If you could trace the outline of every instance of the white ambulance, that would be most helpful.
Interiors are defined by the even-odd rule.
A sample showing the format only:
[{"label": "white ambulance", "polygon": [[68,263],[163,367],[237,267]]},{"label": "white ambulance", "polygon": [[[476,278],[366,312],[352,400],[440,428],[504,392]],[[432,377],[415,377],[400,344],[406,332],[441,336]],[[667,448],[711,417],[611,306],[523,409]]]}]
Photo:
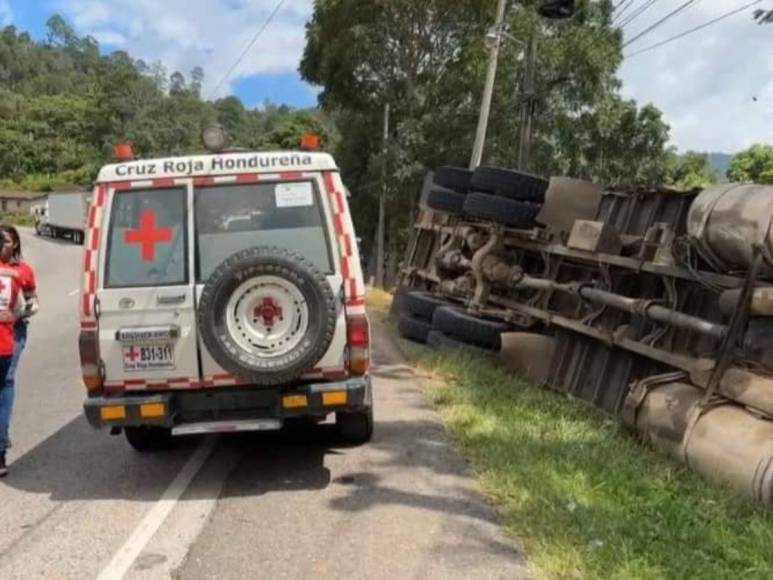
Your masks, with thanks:
[{"label": "white ambulance", "polygon": [[280,429],[287,418],[304,417],[322,420],[334,413],[341,437],[352,442],[369,441],[373,428],[373,407],[369,373],[370,335],[365,309],[364,286],[354,229],[340,173],[330,154],[303,150],[295,152],[222,153],[165,159],[131,160],[105,166],[99,173],[88,214],[83,264],[80,347],[83,378],[88,394],[84,407],[90,425],[123,433],[135,450],[151,450],[168,445],[173,435]]}]

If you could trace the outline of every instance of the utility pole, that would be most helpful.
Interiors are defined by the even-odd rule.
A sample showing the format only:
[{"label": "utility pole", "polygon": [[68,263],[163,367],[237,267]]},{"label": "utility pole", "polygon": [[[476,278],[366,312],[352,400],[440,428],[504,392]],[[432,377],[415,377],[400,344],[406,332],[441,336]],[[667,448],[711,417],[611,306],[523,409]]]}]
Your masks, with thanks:
[{"label": "utility pole", "polygon": [[523,88],[520,129],[518,164],[520,170],[525,171],[529,169],[532,142],[533,128],[533,120],[535,111],[536,95],[535,89],[536,73],[537,47],[536,35],[532,34],[527,50],[527,57]]},{"label": "utility pole", "polygon": [[470,166],[473,170],[481,164],[489,119],[492,99],[497,70],[499,54],[502,42],[502,31],[506,4],[506,0],[499,0],[498,3],[495,27],[496,34],[489,55],[487,73],[479,118]]},{"label": "utility pole", "polygon": [[387,103],[384,108],[384,127],[382,157],[383,157],[382,174],[382,190],[379,199],[379,207],[377,237],[376,287],[380,288],[384,288],[385,256],[385,201],[387,190],[387,165],[389,137],[390,113],[390,105]]}]

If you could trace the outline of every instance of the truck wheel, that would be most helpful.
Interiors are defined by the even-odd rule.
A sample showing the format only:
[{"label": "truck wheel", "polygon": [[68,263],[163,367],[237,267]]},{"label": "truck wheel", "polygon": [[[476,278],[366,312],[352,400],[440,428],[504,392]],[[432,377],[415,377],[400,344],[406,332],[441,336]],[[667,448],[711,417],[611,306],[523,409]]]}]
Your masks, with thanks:
[{"label": "truck wheel", "polygon": [[406,314],[402,314],[399,319],[398,324],[398,332],[403,337],[414,341],[423,343],[426,342],[427,335],[432,329],[432,323]]},{"label": "truck wheel", "polygon": [[444,307],[436,310],[433,319],[433,328],[462,341],[492,350],[499,351],[501,347],[501,333],[509,331],[509,326],[502,322],[484,319],[473,316],[458,308]]},{"label": "truck wheel", "polygon": [[461,213],[465,202],[466,195],[458,192],[440,188],[434,188],[428,194],[426,200],[426,205],[431,209],[454,214]]},{"label": "truck wheel", "polygon": [[447,301],[426,292],[416,291],[407,293],[402,297],[401,306],[402,311],[409,314],[427,321],[431,321],[435,311],[438,307],[450,305]]},{"label": "truck wheel", "polygon": [[465,168],[453,166],[444,166],[439,168],[434,172],[433,181],[438,186],[460,193],[466,193],[470,188],[471,180],[473,172]]},{"label": "truck wheel", "polygon": [[225,370],[258,385],[275,386],[286,384],[312,369],[328,350],[334,334],[337,318],[336,298],[325,275],[306,259],[290,251],[273,247],[257,247],[242,251],[225,260],[214,272],[204,286],[198,308],[198,324],[202,339],[215,361]]},{"label": "truck wheel", "polygon": [[161,427],[141,426],[136,427],[124,427],[124,434],[127,441],[136,451],[143,452],[155,451],[169,448],[171,446],[173,439],[170,429]]},{"label": "truck wheel", "polygon": [[456,350],[480,356],[492,356],[492,351],[458,340],[434,329],[428,334],[427,341],[428,345],[438,350]]},{"label": "truck wheel", "polygon": [[495,194],[512,200],[527,201],[543,204],[549,184],[547,180],[523,172],[493,167],[478,167],[471,178],[471,190]]},{"label": "truck wheel", "polygon": [[491,221],[514,228],[529,229],[535,227],[535,220],[541,206],[527,202],[513,200],[484,193],[472,193],[467,195],[464,204],[464,213],[471,217]]},{"label": "truck wheel", "polygon": [[336,428],[340,437],[347,442],[353,444],[363,444],[367,442],[372,438],[374,427],[373,407],[369,407],[365,410],[351,413],[340,412],[336,413]]}]

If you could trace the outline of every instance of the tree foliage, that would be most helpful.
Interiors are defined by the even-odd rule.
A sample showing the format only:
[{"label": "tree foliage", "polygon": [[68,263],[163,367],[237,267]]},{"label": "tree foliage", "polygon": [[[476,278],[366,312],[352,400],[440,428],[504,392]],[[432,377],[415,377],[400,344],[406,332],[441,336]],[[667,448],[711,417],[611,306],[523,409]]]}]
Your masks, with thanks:
[{"label": "tree foliage", "polygon": [[680,189],[689,190],[707,187],[718,182],[718,176],[712,165],[708,154],[690,151],[680,155],[670,150],[668,154],[667,176],[666,181],[668,185]]},{"label": "tree foliage", "polygon": [[297,111],[267,103],[255,110],[247,110],[235,96],[212,103],[201,100],[204,70],[196,66],[188,76],[176,70],[170,75],[161,62],[147,63],[133,58],[123,50],[103,55],[96,40],[90,37],[80,37],[62,17],[55,15],[48,19],[46,41],[34,42],[29,35],[10,26],[0,30],[0,180],[43,189],[59,184],[88,184],[100,165],[108,161],[113,144],[119,141],[130,141],[138,154],[147,157],[188,153],[200,150],[200,131],[207,124],[218,121],[226,127],[233,145],[254,148],[285,148],[297,146],[302,130],[317,130],[332,136],[329,122],[317,112]]},{"label": "tree foliage", "polygon": [[751,182],[765,184],[773,184],[773,146],[764,144],[755,144],[746,150],[739,153],[733,157],[727,175],[728,179],[735,182]]},{"label": "tree foliage", "polygon": [[[376,197],[381,191],[381,171],[388,164],[389,233],[393,246],[405,233],[411,206],[427,170],[442,164],[466,165],[471,154],[487,63],[486,35],[494,20],[496,0],[317,0],[307,30],[305,52],[299,69],[306,80],[321,87],[320,104],[337,122],[342,138],[336,155],[356,196],[354,202],[362,235],[369,236],[375,231]],[[507,36],[502,49],[483,163],[512,167],[517,164],[525,53],[516,40],[536,39],[538,54],[533,162],[529,170],[548,175],[561,173],[611,184],[662,184],[666,176],[668,128],[655,106],[638,108],[635,102],[621,98],[616,72],[622,60],[620,32],[612,25],[612,1],[579,0],[576,16],[568,22],[552,23],[538,16],[535,1],[512,3],[506,17]],[[390,104],[392,116],[388,155],[384,156],[380,137],[384,104]]]}]

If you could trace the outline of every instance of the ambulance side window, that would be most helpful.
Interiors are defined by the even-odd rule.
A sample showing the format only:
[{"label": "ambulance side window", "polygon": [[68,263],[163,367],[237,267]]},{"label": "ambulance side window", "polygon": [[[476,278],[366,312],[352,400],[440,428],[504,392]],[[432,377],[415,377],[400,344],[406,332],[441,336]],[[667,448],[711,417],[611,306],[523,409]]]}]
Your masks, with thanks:
[{"label": "ambulance side window", "polygon": [[187,284],[188,278],[187,256],[186,199],[185,188],[157,190],[136,190],[117,192],[113,199],[108,242],[105,284],[105,288],[118,288],[177,285]]}]

